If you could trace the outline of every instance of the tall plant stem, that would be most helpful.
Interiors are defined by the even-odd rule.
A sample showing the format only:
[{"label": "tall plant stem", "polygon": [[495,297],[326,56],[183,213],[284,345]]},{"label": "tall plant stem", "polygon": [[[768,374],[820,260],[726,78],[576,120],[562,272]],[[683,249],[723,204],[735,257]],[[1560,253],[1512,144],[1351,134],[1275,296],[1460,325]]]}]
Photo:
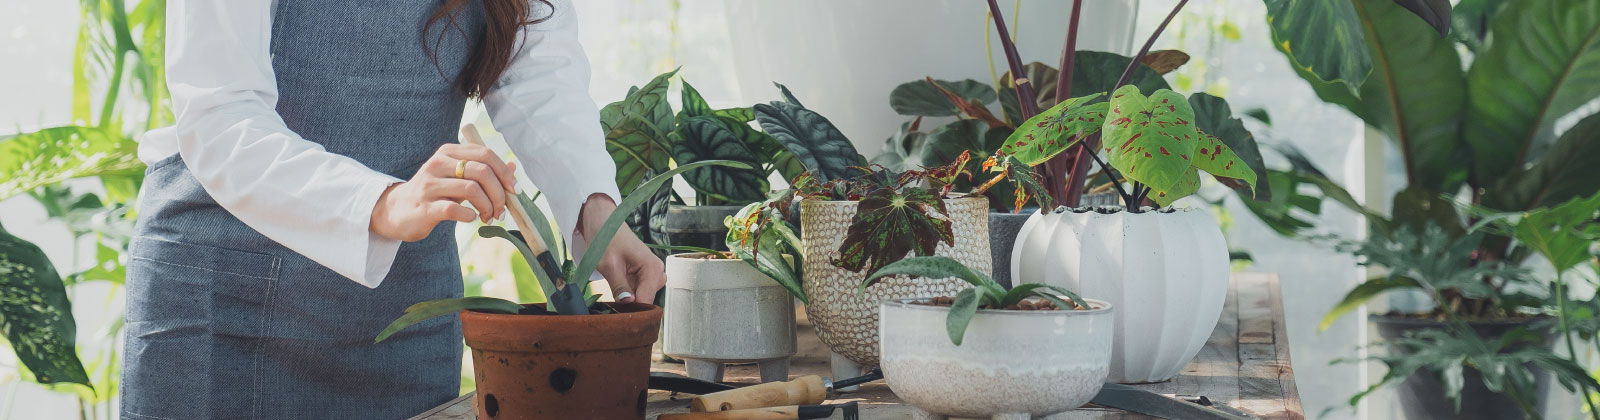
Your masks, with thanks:
[{"label": "tall plant stem", "polygon": [[1021,120],[1025,120],[1039,113],[1036,97],[1032,83],[1026,79],[1021,60],[1002,15],[996,0],[987,0],[991,16],[995,24],[1010,69],[1017,93],[1021,112]]},{"label": "tall plant stem", "polygon": [[[1569,356],[1574,361],[1578,360],[1570,329],[1568,322],[1567,301],[1565,294],[1566,285],[1562,282],[1559,270],[1556,274],[1556,298],[1558,302],[1558,319],[1563,341],[1565,341]],[[1592,419],[1600,420],[1600,408],[1596,406],[1588,390],[1588,385],[1580,383],[1580,391],[1584,396],[1585,402],[1589,408],[1589,413]]]},{"label": "tall plant stem", "polygon": [[[1186,4],[1188,0],[1180,0],[1168,15],[1147,40],[1125,69],[1118,81],[1113,87],[1113,91],[1117,88],[1129,82],[1133,74],[1153,45],[1170,23]],[[1088,168],[1087,161],[1090,156],[1094,156],[1099,147],[1099,136],[1085,139],[1085,143],[1079,151],[1077,160],[1071,165],[1072,173],[1068,179],[1081,179],[1087,172]],[[1081,195],[1082,185],[1069,185],[1068,198],[1072,201],[1062,201],[1069,206],[1076,206]],[[1137,204],[1130,201],[1124,201],[1137,209]],[[1109,168],[1103,163],[1099,163],[1102,168]]]},{"label": "tall plant stem", "polygon": [[[1048,193],[1052,195],[1055,201],[1073,207],[1077,207],[1085,183],[1081,175],[1074,176],[1074,165],[1081,160],[1080,154],[1089,149],[1081,142],[1066,153],[1060,154],[1048,160],[1043,166],[1044,185]],[[1058,103],[1071,97],[1071,87],[1075,63],[1075,52],[1082,4],[1082,0],[1073,0],[1073,5],[1060,62],[1055,97]]]}]

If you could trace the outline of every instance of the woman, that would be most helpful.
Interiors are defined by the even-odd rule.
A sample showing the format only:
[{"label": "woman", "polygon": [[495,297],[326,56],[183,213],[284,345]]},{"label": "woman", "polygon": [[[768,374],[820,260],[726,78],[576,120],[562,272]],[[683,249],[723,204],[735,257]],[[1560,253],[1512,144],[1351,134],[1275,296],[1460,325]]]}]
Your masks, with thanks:
[{"label": "woman", "polygon": [[[175,126],[150,132],[141,142],[140,157],[149,163],[127,277],[128,303],[122,414],[128,419],[382,419],[405,418],[452,399],[458,392],[462,350],[458,320],[443,316],[374,345],[373,336],[411,304],[426,300],[461,296],[463,290],[454,235],[455,223],[498,218],[515,182],[514,169],[486,148],[454,144],[466,100],[482,98],[494,123],[525,163],[524,171],[549,199],[558,224],[580,251],[615,207],[614,168],[603,146],[596,107],[587,94],[588,64],[579,45],[573,7],[567,0],[171,0],[168,6],[167,75],[176,117]],[[599,269],[621,301],[649,302],[663,282],[661,263],[624,229],[613,240]]]}]

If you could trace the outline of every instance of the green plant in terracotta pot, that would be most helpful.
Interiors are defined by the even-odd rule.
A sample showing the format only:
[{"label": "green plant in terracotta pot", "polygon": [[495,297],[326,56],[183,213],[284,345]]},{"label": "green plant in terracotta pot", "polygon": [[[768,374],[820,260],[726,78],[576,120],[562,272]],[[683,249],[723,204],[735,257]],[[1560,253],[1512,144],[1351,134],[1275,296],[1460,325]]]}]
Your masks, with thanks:
[{"label": "green plant in terracotta pot", "polygon": [[[459,314],[466,343],[471,348],[478,391],[477,407],[480,418],[644,418],[643,395],[647,386],[651,345],[655,342],[663,313],[654,305],[598,302],[599,296],[588,291],[588,281],[610,241],[602,238],[588,245],[582,259],[575,262],[558,249],[543,249],[542,244],[553,243],[558,236],[528,196],[516,195],[528,213],[525,217],[536,230],[537,240],[524,241],[524,233],[493,226],[483,226],[479,231],[480,236],[505,238],[515,244],[538,279],[538,287],[546,297],[545,304],[523,304],[491,297],[465,297],[421,302],[410,307],[374,339],[377,343],[412,325],[442,315]],[[625,197],[594,237],[611,239],[630,213],[652,197],[646,193]],[[746,167],[744,163],[718,160],[685,164],[640,183],[639,189],[649,191],[663,187],[669,178],[683,172],[711,166]],[[563,283],[545,270],[560,270],[561,276],[582,284]]]}]

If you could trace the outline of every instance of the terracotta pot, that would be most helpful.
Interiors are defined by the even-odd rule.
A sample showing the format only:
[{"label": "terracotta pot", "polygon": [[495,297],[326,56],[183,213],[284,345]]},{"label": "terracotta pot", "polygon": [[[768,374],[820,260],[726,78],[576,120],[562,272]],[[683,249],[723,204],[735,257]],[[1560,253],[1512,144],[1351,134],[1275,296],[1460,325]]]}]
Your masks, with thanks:
[{"label": "terracotta pot", "polygon": [[[819,338],[833,353],[831,362],[834,378],[857,377],[865,366],[876,366],[879,361],[878,306],[884,300],[954,295],[969,285],[956,278],[933,279],[898,276],[885,278],[860,293],[860,284],[868,274],[848,271],[832,265],[855,214],[858,201],[801,200],[801,236],[804,255],[804,288],[810,300],[805,308]],[[940,242],[934,255],[949,257],[987,275],[991,270],[987,224],[988,206],[986,197],[943,200],[952,221],[955,239],[953,246]]]},{"label": "terracotta pot", "polygon": [[477,388],[476,408],[479,419],[644,419],[651,348],[658,335],[663,310],[650,304],[612,304],[619,313],[579,316],[494,314],[466,311],[460,313],[466,343],[471,349]]}]

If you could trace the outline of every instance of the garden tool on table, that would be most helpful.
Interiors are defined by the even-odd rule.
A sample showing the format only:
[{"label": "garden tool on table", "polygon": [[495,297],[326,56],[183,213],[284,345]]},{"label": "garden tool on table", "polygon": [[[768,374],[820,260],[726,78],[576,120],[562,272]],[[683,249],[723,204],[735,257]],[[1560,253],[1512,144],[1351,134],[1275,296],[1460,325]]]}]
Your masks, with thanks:
[{"label": "garden tool on table", "polygon": [[671,414],[662,414],[656,420],[790,420],[823,419],[832,417],[834,410],[842,410],[843,420],[860,420],[858,402],[849,402],[844,404],[832,405],[805,405],[708,412],[698,412]]},{"label": "garden tool on table", "polygon": [[[520,198],[520,193],[508,191],[506,207],[526,245],[536,257],[538,265],[557,289],[551,296],[548,310],[564,314],[580,314],[588,312],[582,284],[569,285],[561,265],[540,238],[531,217]],[[463,144],[486,146],[474,125],[469,123],[460,128]]]},{"label": "garden tool on table", "polygon": [[837,389],[850,387],[883,379],[882,370],[874,369],[862,376],[836,381],[832,381],[822,376],[810,375],[783,382],[772,382],[698,396],[692,399],[690,407],[693,412],[739,410],[744,409],[820,404]]}]

